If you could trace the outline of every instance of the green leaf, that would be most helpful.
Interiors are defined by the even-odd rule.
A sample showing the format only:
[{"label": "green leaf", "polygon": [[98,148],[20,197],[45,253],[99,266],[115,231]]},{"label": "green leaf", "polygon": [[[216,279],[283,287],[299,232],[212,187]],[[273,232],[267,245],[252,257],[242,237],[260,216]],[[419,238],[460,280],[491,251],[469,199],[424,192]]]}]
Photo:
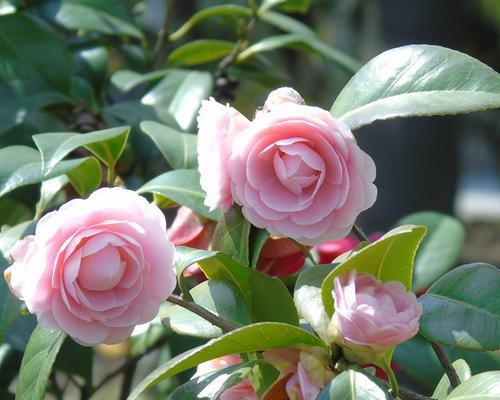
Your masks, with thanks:
[{"label": "green leaf", "polygon": [[85,161],[76,168],[73,169],[66,174],[74,188],[82,198],[86,198],[89,194],[100,186],[102,179],[102,174],[99,162],[93,157],[88,157]]},{"label": "green leaf", "polygon": [[49,205],[57,195],[60,191],[69,181],[68,176],[63,175],[42,182],[40,189],[40,196],[39,200],[36,205],[35,219],[39,219],[43,214]]},{"label": "green leaf", "polygon": [[[444,374],[437,386],[432,396],[433,399],[440,400],[444,400],[453,389],[452,385],[450,383],[448,376]],[[461,383],[465,382],[465,381],[471,377],[471,371],[469,367],[466,362],[462,359],[458,359],[452,363],[453,368],[454,368]]]},{"label": "green leaf", "polygon": [[334,278],[355,268],[359,272],[367,272],[384,282],[396,280],[402,282],[407,290],[411,290],[413,262],[416,251],[426,231],[425,227],[409,225],[405,225],[392,230],[375,242],[361,249],[345,261],[339,264],[325,279],[322,285],[322,297],[325,308],[330,318],[333,314],[334,308],[332,293],[334,285]]},{"label": "green leaf", "polygon": [[497,333],[500,329],[500,270],[493,266],[482,263],[476,263],[461,266],[449,272],[439,279],[419,300],[423,307],[424,312],[420,320],[420,333],[429,340],[465,350],[476,351],[496,350],[500,348],[500,338]]},{"label": "green leaf", "polygon": [[33,332],[29,340],[22,362],[19,376],[19,380],[16,389],[16,400],[43,400],[45,397],[45,391],[50,373],[54,362],[61,346],[66,336],[62,331],[51,331],[38,325]]},{"label": "green leaf", "polygon": [[489,371],[473,376],[453,390],[445,400],[496,400],[500,399],[500,371]]},{"label": "green leaf", "polygon": [[283,348],[294,346],[315,346],[325,348],[324,344],[321,340],[309,333],[297,327],[287,324],[272,322],[265,322],[246,326],[228,333],[221,337],[210,341],[206,344],[188,351],[172,359],[168,362],[160,366],[147,376],[142,382],[138,384],[127,399],[133,400],[146,390],[166,378],[193,367],[203,362],[219,357],[231,354],[260,351],[268,349]]},{"label": "green leaf", "polygon": [[220,59],[231,53],[235,45],[235,44],[229,41],[210,39],[201,39],[199,40],[192,41],[175,49],[169,56],[167,60],[167,65],[172,66],[190,66],[203,64]]},{"label": "green leaf", "polygon": [[345,399],[368,400],[392,400],[393,398],[382,385],[375,381],[373,377],[368,374],[355,370],[349,369],[334,378],[321,392],[318,396],[316,400],[330,400]]},{"label": "green leaf", "polygon": [[2,54],[2,64],[0,68],[0,81],[7,82],[18,80],[37,80],[45,83],[50,87],[62,93],[69,93],[72,73],[70,55],[64,44],[54,32],[45,24],[29,16],[25,13],[16,13],[0,16],[0,54]]},{"label": "green leaf", "polygon": [[329,341],[328,334],[328,327],[330,320],[323,304],[321,292],[321,286],[323,281],[337,265],[327,264],[329,265],[320,265],[307,268],[300,273],[297,279],[294,292],[294,302],[300,316],[311,326],[321,339],[327,342]]},{"label": "green leaf", "polygon": [[310,6],[311,0],[263,0],[261,5],[259,9],[259,13],[264,13],[269,9],[277,6],[288,12],[292,12],[305,13],[307,12]]},{"label": "green leaf", "polygon": [[253,322],[270,321],[282,322],[298,326],[298,318],[292,298],[285,285],[277,278],[266,275],[251,269],[221,252],[198,250],[185,247],[177,247],[175,264],[179,283],[184,294],[186,294],[185,286],[182,277],[184,269],[196,262],[205,274],[208,279],[228,283],[236,287],[250,309],[251,317]]},{"label": "green leaf", "polygon": [[[216,281],[205,281],[193,288],[190,292],[194,302],[222,318],[238,326],[247,325],[251,323],[249,310],[237,288],[232,284]],[[199,316],[177,305],[172,305],[167,308],[161,314],[163,324],[179,334],[207,338],[214,338],[222,335],[222,330]]]},{"label": "green leaf", "polygon": [[250,246],[251,249],[250,254],[251,268],[255,269],[259,258],[260,253],[264,245],[270,236],[269,232],[267,230],[254,227],[251,227],[250,240],[251,245]]},{"label": "green leaf", "polygon": [[208,18],[216,16],[233,17],[251,17],[252,13],[251,9],[237,5],[227,4],[210,7],[207,7],[195,13],[178,29],[169,36],[169,41],[175,41],[186,35],[195,25]]},{"label": "green leaf", "polygon": [[274,50],[282,47],[307,51],[318,54],[322,56],[336,64],[348,73],[355,73],[360,67],[359,63],[339,50],[333,48],[322,42],[316,37],[311,37],[293,33],[289,34],[279,35],[268,37],[252,45],[238,55],[237,61],[242,62],[260,53]]},{"label": "green leaf", "polygon": [[138,193],[155,193],[172,200],[179,204],[185,205],[199,214],[211,219],[216,220],[221,218],[220,210],[209,211],[204,204],[205,194],[201,188],[199,182],[199,174],[197,170],[174,170],[162,174],[148,182],[138,189]]},{"label": "green leaf", "polygon": [[[4,279],[0,279],[0,343],[3,343],[4,336],[12,324],[20,315],[22,303],[11,294],[7,284]],[[8,261],[11,249],[17,240],[22,238],[33,223],[32,221],[27,221],[0,232],[0,273],[3,278],[3,271],[12,263]]]},{"label": "green leaf", "polygon": [[238,206],[233,206],[227,213],[222,216],[215,229],[212,241],[212,249],[221,251],[228,255],[232,258],[237,260],[246,265],[249,264],[249,239],[251,224],[246,220]]},{"label": "green leaf", "polygon": [[143,74],[134,71],[126,70],[120,70],[114,73],[111,77],[111,81],[115,87],[124,92],[128,92],[139,85],[146,83],[150,83],[158,80],[162,78],[169,73],[170,69],[165,69]]},{"label": "green leaf", "polygon": [[85,30],[92,31],[108,35],[127,35],[135,37],[139,39],[143,39],[143,34],[136,26],[129,21],[121,18],[112,7],[112,4],[117,2],[109,2],[111,7],[102,7],[102,1],[98,0],[55,0],[38,7],[35,7],[34,11],[38,12],[45,18],[67,29],[76,30]]},{"label": "green leaf", "polygon": [[140,125],[142,131],[151,138],[162,154],[173,169],[197,169],[197,135],[180,132],[172,128],[153,121],[143,121]]},{"label": "green leaf", "polygon": [[258,17],[263,21],[277,28],[289,33],[293,33],[298,35],[305,36],[316,37],[315,33],[310,27],[299,21],[293,18],[283,14],[276,12],[270,11],[265,12]]},{"label": "green leaf", "polygon": [[48,174],[56,165],[56,164],[71,152],[83,145],[109,167],[113,167],[123,151],[130,131],[130,127],[118,127],[109,129],[96,131],[84,134],[64,132],[52,133],[46,133],[34,135],[33,138],[42,156],[44,174]]},{"label": "green leaf", "polygon": [[223,391],[235,385],[248,376],[252,369],[259,361],[250,361],[238,365],[230,366],[206,375],[193,377],[190,381],[178,387],[169,395],[168,400],[199,400],[218,399]]},{"label": "green leaf", "polygon": [[96,160],[92,157],[83,158],[63,161],[56,165],[48,174],[44,175],[42,168],[42,163],[39,152],[30,147],[24,146],[8,146],[0,150],[0,197],[11,191],[22,186],[38,183],[65,174],[72,174],[75,184],[82,187],[91,183],[92,176],[81,176],[83,172],[97,174],[96,167]]},{"label": "green leaf", "polygon": [[427,229],[426,237],[422,240],[416,255],[413,275],[413,290],[417,292],[422,289],[426,288],[445,273],[454,267],[461,254],[465,238],[465,230],[461,222],[454,218],[445,214],[431,211],[424,211],[411,214],[398,221],[396,225],[404,225],[408,224],[421,225],[425,226]]},{"label": "green leaf", "polygon": [[181,130],[188,131],[194,127],[196,118],[201,104],[201,100],[208,98],[212,91],[213,82],[212,77],[209,73],[205,72],[189,70],[181,70],[171,69],[157,85],[142,97],[141,102],[146,105],[153,106],[157,112],[162,121],[169,124],[173,121]]},{"label": "green leaf", "polygon": [[378,120],[401,117],[455,114],[477,111],[500,107],[500,75],[488,66],[465,54],[443,47],[428,45],[409,45],[386,51],[368,62],[350,81],[341,92],[332,107],[331,112],[333,116],[343,121],[353,130]]}]

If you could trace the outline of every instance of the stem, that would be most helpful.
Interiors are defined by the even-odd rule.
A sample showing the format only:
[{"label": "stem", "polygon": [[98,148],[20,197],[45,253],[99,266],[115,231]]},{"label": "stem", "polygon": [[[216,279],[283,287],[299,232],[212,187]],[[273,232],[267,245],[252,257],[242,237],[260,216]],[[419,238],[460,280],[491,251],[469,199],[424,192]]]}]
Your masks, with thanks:
[{"label": "stem", "polygon": [[306,255],[309,260],[315,265],[317,264],[317,262],[314,258],[309,248],[305,246],[293,239],[291,239],[298,248],[300,249],[302,253]]},{"label": "stem", "polygon": [[369,240],[365,233],[362,230],[358,225],[354,224],[351,230],[352,234],[360,241],[364,241],[369,242]]},{"label": "stem", "polygon": [[400,391],[398,383],[392,368],[391,367],[386,365],[385,371],[389,379],[391,390],[392,395],[396,398],[398,397]]},{"label": "stem", "polygon": [[214,325],[220,327],[224,332],[228,332],[237,329],[238,327],[229,322],[226,321],[215,314],[193,302],[189,302],[183,299],[177,295],[170,295],[166,300],[170,302],[180,306],[196,314]]},{"label": "stem", "polygon": [[153,65],[158,66],[163,62],[165,58],[165,54],[161,53],[163,49],[168,40],[168,36],[173,20],[173,0],[166,0],[164,22],[158,33],[158,38],[154,48],[152,59]]},{"label": "stem", "polygon": [[399,388],[399,398],[402,400],[430,400],[432,399],[428,397],[403,388]]},{"label": "stem", "polygon": [[132,382],[135,372],[137,367],[138,359],[134,359],[133,362],[128,363],[128,364],[125,369],[121,386],[120,400],[126,400],[131,390]]},{"label": "stem", "polygon": [[115,179],[114,164],[113,166],[109,166],[107,170],[107,182],[108,186],[113,186],[113,184]]},{"label": "stem", "polygon": [[437,343],[431,342],[431,345],[448,378],[452,387],[455,388],[461,384],[460,380],[454,368],[448,358],[442,346]]}]

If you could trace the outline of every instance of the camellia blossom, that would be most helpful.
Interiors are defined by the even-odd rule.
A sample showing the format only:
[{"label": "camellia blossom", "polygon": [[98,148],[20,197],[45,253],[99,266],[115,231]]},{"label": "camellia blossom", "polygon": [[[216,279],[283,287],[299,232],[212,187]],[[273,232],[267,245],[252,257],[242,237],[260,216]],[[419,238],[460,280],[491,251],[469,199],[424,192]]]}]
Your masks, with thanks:
[{"label": "camellia blossom", "polygon": [[297,246],[292,240],[285,238],[270,237],[266,242],[261,250],[257,264],[257,270],[272,276],[285,276],[293,274],[300,270],[303,267],[306,255],[302,249]]},{"label": "camellia blossom", "polygon": [[82,345],[114,344],[124,340],[130,335],[135,325],[148,322],[157,315],[160,303],[170,295],[176,286],[176,277],[173,269],[174,247],[167,238],[165,218],[160,209],[132,191],[120,188],[102,188],[91,194],[89,198],[72,200],[40,219],[37,225],[35,234],[17,242],[10,253],[15,263],[5,271],[5,277],[14,295],[24,300],[29,311],[36,314],[39,323],[45,327],[62,330]]},{"label": "camellia blossom", "polygon": [[380,359],[387,350],[411,338],[419,331],[419,319],[422,313],[422,307],[417,301],[415,294],[407,291],[401,282],[397,281],[383,282],[368,273],[358,273],[354,269],[334,279],[334,289],[332,293],[335,304],[335,311],[329,326],[329,334],[332,341],[344,348],[344,356],[352,362],[374,362]]},{"label": "camellia blossom", "polygon": [[232,108],[223,106],[212,100],[203,103],[198,120],[199,133],[198,156],[202,188],[207,192],[206,205],[227,210],[233,201],[242,206],[243,215],[255,226],[266,229],[274,236],[289,237],[307,245],[316,245],[327,240],[337,240],[347,235],[359,213],[372,206],[378,193],[374,184],[376,170],[372,159],[359,148],[349,128],[341,122],[334,119],[326,110],[302,104],[303,100],[297,92],[289,88],[282,88],[271,93],[263,108],[251,122],[243,120],[241,115]]}]

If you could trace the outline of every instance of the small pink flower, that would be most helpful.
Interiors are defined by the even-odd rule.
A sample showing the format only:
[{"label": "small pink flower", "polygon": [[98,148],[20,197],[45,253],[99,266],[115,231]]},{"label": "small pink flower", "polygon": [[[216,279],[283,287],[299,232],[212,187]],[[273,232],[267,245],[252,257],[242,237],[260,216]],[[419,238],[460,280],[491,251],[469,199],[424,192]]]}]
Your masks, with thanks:
[{"label": "small pink flower", "polygon": [[300,95],[291,88],[282,88],[270,94],[263,110],[259,111],[252,122],[239,123],[241,115],[213,101],[204,103],[200,112],[198,152],[202,188],[207,192],[206,203],[212,207],[221,206],[225,211],[234,200],[240,205],[246,218],[257,227],[265,228],[274,236],[289,237],[307,245],[315,245],[327,240],[334,240],[344,237],[350,230],[358,214],[371,206],[376,198],[376,188],[372,183],[375,178],[375,166],[371,158],[359,148],[349,128],[341,122],[336,120],[326,111],[319,108],[303,105]]},{"label": "small pink flower", "polygon": [[267,240],[262,249],[257,262],[257,270],[272,276],[285,276],[293,274],[300,270],[304,264],[306,256],[302,250],[291,240],[287,238],[282,238],[272,237]]},{"label": "small pink flower", "polygon": [[329,329],[333,341],[343,347],[345,357],[354,362],[374,362],[381,358],[385,352],[392,347],[409,339],[417,333],[419,328],[419,320],[423,309],[412,292],[407,292],[401,282],[393,281],[384,283],[367,273],[357,273],[355,269],[334,279],[334,289],[332,293],[335,303],[335,310]]},{"label": "small pink flower", "polygon": [[46,327],[65,331],[78,342],[85,345],[112,344],[122,341],[130,335],[135,325],[148,322],[157,315],[160,303],[170,295],[176,286],[176,277],[173,269],[174,247],[167,238],[165,218],[159,209],[132,191],[119,188],[102,188],[91,194],[89,198],[72,200],[40,219],[34,236],[29,236],[15,245],[11,252],[14,262],[4,274],[14,295],[24,300],[29,311],[36,314],[40,324]]}]

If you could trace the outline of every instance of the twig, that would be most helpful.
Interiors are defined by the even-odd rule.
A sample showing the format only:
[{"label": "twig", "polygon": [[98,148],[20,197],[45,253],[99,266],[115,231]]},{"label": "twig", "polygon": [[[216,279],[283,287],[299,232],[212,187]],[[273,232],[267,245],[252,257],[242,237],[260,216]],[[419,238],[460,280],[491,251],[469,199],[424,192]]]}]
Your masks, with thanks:
[{"label": "twig", "polygon": [[410,390],[400,387],[399,390],[399,398],[402,400],[431,400],[431,398],[414,392]]},{"label": "twig", "polygon": [[189,302],[183,299],[177,295],[171,295],[166,299],[170,302],[180,306],[196,314],[214,325],[220,327],[224,332],[228,332],[237,329],[238,327],[226,321],[215,314],[193,302]]},{"label": "twig", "polygon": [[365,233],[362,231],[360,227],[355,224],[354,224],[351,230],[352,234],[360,241],[365,241],[369,242],[369,240]]},{"label": "twig", "polygon": [[173,20],[173,6],[174,0],[166,0],[165,13],[164,22],[158,33],[158,38],[154,48],[152,59],[154,66],[159,66],[164,60],[165,56],[162,52],[163,49],[168,40],[168,36]]},{"label": "twig", "polygon": [[460,385],[460,380],[454,368],[448,358],[442,346],[437,343],[431,342],[431,345],[436,355],[444,370],[449,379],[451,386],[454,388]]},{"label": "twig", "polygon": [[125,368],[122,382],[121,387],[120,400],[126,400],[131,391],[132,381],[137,367],[138,359],[136,359],[132,362],[128,363],[127,367]]}]

